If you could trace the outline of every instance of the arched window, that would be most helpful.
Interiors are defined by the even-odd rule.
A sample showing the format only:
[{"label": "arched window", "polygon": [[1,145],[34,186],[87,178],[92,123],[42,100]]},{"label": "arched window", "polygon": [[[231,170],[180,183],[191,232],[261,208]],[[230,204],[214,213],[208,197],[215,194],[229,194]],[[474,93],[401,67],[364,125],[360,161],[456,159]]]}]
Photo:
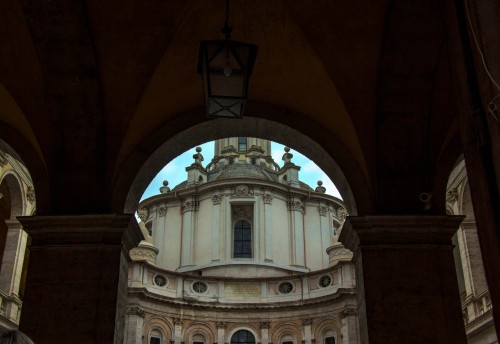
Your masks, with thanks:
[{"label": "arched window", "polygon": [[247,137],[238,137],[238,151],[241,152],[247,151]]},{"label": "arched window", "polygon": [[252,333],[247,330],[240,330],[236,332],[235,332],[231,338],[231,344],[255,344],[255,338]]},{"label": "arched window", "polygon": [[325,337],[324,340],[324,344],[334,344],[336,343],[335,338],[336,337],[330,336],[329,337]]},{"label": "arched window", "polygon": [[205,344],[206,341],[204,336],[203,335],[198,333],[199,334],[195,334],[192,338],[192,344]]},{"label": "arched window", "polygon": [[252,258],[252,236],[250,223],[244,220],[240,220],[235,223],[234,229],[234,245],[233,258]]},{"label": "arched window", "polygon": [[162,340],[163,337],[162,332],[157,329],[152,329],[149,336],[149,340],[148,344],[164,344],[164,342]]}]

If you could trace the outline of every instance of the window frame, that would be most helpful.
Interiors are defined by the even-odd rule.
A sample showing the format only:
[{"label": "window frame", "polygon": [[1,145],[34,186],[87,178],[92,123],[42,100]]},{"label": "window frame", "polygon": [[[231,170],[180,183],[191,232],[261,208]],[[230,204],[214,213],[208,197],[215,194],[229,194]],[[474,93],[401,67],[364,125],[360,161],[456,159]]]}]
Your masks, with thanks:
[{"label": "window frame", "polygon": [[[239,259],[252,259],[254,250],[253,245],[253,229],[251,223],[246,219],[237,219],[233,225],[232,236],[232,258]],[[244,223],[248,224],[248,228],[238,228],[242,230],[247,229],[249,234],[249,239],[246,240],[242,239],[238,239],[238,242],[241,243],[241,252],[238,252],[238,257],[236,252],[237,242],[237,237],[236,233],[238,223]],[[249,248],[249,252],[243,250],[245,246]],[[242,231],[241,236],[243,239],[244,234]],[[248,245],[244,245],[245,242]]]}]

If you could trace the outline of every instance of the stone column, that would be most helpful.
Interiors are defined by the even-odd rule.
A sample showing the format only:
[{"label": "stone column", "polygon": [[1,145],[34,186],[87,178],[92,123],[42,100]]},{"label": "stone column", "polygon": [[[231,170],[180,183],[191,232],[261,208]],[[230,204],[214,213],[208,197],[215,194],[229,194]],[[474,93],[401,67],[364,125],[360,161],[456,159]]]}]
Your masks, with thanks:
[{"label": "stone column", "polygon": [[410,342],[417,338],[419,342],[438,343],[466,343],[465,331],[461,313],[457,279],[455,271],[451,239],[463,218],[462,216],[367,216],[363,217],[348,217],[345,223],[339,239],[344,245],[354,253],[354,262],[356,266],[357,288],[361,343],[393,343]]},{"label": "stone column", "polygon": [[127,314],[125,335],[124,344],[142,344],[143,329],[144,317],[144,311],[138,306],[134,306],[127,308]]},{"label": "stone column", "polygon": [[220,252],[221,232],[220,217],[221,209],[220,205],[223,198],[223,193],[213,194],[212,200],[213,204],[213,210],[212,233],[212,261],[221,261]]},{"label": "stone column", "polygon": [[0,289],[9,295],[13,294],[17,296],[19,295],[20,281],[22,272],[24,255],[25,249],[26,249],[27,235],[23,230],[20,222],[16,220],[4,220],[8,228],[2,264],[2,268],[0,276]]},{"label": "stone column", "polygon": [[133,215],[122,215],[110,214],[104,215],[45,216],[21,217],[17,218],[31,237],[30,254],[20,328],[38,344],[65,343],[123,343],[125,328],[128,257],[129,250],[138,244],[144,237]]},{"label": "stone column", "polygon": [[273,226],[272,219],[273,221],[272,212],[272,201],[273,197],[271,193],[263,193],[264,209],[264,229],[265,233],[264,238],[264,262],[273,262],[273,253],[272,240]]},{"label": "stone column", "polygon": [[359,342],[358,334],[359,332],[357,314],[357,310],[349,308],[347,308],[342,311],[341,315],[342,319],[342,344],[358,344]]},{"label": "stone column", "polygon": [[269,322],[262,322],[260,326],[261,332],[261,344],[269,344]]},{"label": "stone column", "polygon": [[304,319],[303,323],[304,329],[304,337],[302,341],[303,344],[311,344],[313,343],[312,330],[312,320],[310,319]]},{"label": "stone column", "polygon": [[[156,215],[154,218],[153,227],[156,232],[152,232],[153,242],[154,247],[163,247],[165,244],[165,240],[168,240],[168,238],[165,238],[165,234],[166,230],[165,225],[167,212],[167,208],[166,204],[159,204],[156,208]],[[164,250],[157,252],[158,262],[165,262],[165,254]]]},{"label": "stone column", "polygon": [[216,327],[217,325],[217,344],[224,344],[225,332],[225,326],[226,326],[225,322],[217,322]]},{"label": "stone column", "polygon": [[178,318],[175,318],[174,321],[174,338],[173,340],[174,344],[180,344],[183,342],[182,333],[182,320]]},{"label": "stone column", "polygon": [[182,209],[183,214],[182,221],[182,235],[181,258],[181,267],[191,266],[194,264],[195,242],[194,238],[196,225],[195,220],[196,220],[195,216],[198,209],[199,202],[193,197],[184,203]]},{"label": "stone column", "polygon": [[305,256],[304,233],[304,226],[303,219],[304,207],[301,201],[297,199],[291,198],[288,203],[288,208],[290,216],[291,244],[291,266],[304,267],[305,265]]}]

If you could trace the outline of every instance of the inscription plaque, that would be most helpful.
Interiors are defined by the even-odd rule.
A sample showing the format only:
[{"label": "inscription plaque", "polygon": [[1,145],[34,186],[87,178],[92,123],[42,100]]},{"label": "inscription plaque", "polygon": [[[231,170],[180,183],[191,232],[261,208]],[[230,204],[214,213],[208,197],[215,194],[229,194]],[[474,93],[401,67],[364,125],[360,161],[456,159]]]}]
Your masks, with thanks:
[{"label": "inscription plaque", "polygon": [[261,284],[258,282],[247,282],[243,283],[239,282],[226,282],[224,286],[224,294],[226,298],[239,298],[260,297],[261,295]]}]

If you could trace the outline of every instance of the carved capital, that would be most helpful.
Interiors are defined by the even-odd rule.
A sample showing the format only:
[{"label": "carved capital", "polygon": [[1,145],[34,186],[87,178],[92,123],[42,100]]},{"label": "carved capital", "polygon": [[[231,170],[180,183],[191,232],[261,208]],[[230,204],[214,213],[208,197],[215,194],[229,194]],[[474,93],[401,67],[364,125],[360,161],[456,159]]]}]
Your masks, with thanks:
[{"label": "carved capital", "polygon": [[322,216],[327,216],[328,212],[328,208],[324,206],[319,206],[318,209],[321,217]]},{"label": "carved capital", "polygon": [[197,211],[199,207],[199,201],[186,201],[183,206],[182,211],[184,213],[190,211]]},{"label": "carved capital", "polygon": [[167,207],[165,206],[161,206],[157,208],[157,212],[160,217],[164,217],[166,215],[167,211]]},{"label": "carved capital", "polygon": [[344,308],[344,309],[341,314],[342,317],[355,316],[359,315],[357,309],[351,308]]},{"label": "carved capital", "polygon": [[225,329],[226,325],[226,323],[221,321],[220,321],[216,323],[217,328],[220,329]]},{"label": "carved capital", "polygon": [[212,196],[213,205],[216,205],[220,204],[223,198],[223,194],[216,194]]},{"label": "carved capital", "polygon": [[264,193],[263,196],[263,200],[265,204],[271,204],[272,202],[273,197],[272,194],[268,193]]},{"label": "carved capital", "polygon": [[262,329],[269,329],[269,322],[261,322],[260,327]]},{"label": "carved capital", "polygon": [[290,211],[299,211],[303,213],[304,212],[304,208],[301,201],[296,200],[294,201],[290,201],[287,203],[289,212]]},{"label": "carved capital", "polygon": [[144,310],[142,309],[138,306],[127,307],[127,314],[130,315],[134,315],[138,316],[142,318],[144,318]]},{"label": "carved capital", "polygon": [[178,318],[174,318],[173,321],[176,326],[181,326],[182,324],[182,319]]},{"label": "carved capital", "polygon": [[311,325],[312,325],[312,319],[308,318],[307,318],[303,320],[303,324],[304,326]]}]

